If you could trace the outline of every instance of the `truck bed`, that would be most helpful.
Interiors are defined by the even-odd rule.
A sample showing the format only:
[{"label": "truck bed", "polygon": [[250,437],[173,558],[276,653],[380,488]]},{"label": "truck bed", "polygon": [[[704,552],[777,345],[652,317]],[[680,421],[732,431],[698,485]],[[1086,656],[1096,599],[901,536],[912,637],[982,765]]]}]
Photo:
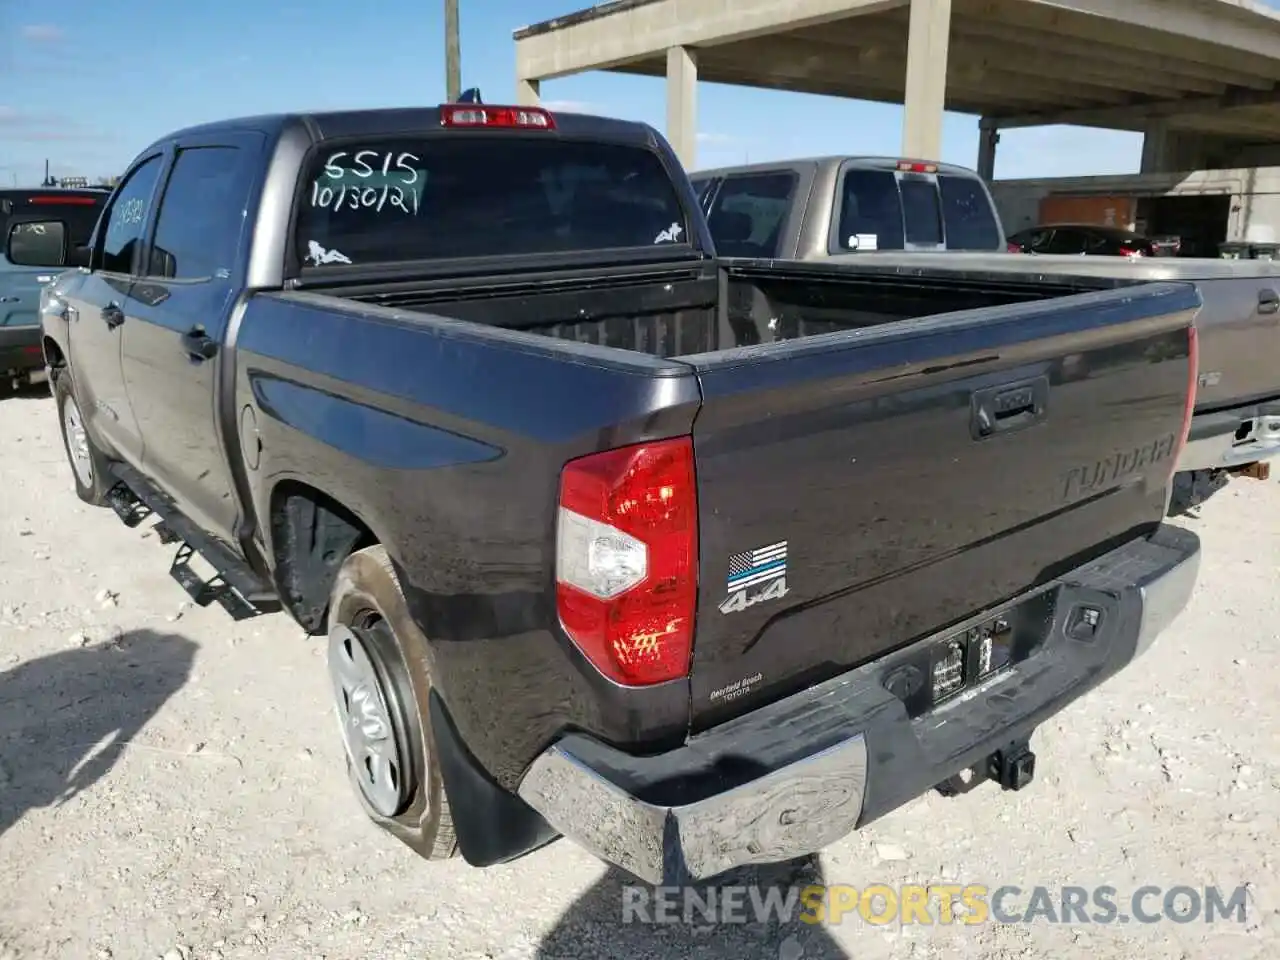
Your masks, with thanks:
[{"label": "truck bed", "polygon": [[585,272],[574,278],[529,276],[505,282],[489,277],[467,284],[405,283],[357,286],[340,291],[344,299],[477,323],[559,339],[644,353],[664,359],[806,338],[953,312],[1037,301],[1116,286],[1105,278],[968,276],[947,270],[936,276],[896,276],[893,271],[834,270],[824,264],[731,260],[722,277],[704,265],[667,270]]},{"label": "truck bed", "polygon": [[[475,322],[501,328],[510,349],[546,351],[545,372],[517,374],[521,388],[544,411],[555,399],[609,409],[612,387],[600,380],[590,400],[556,357],[590,365],[649,354],[655,374],[692,383],[669,393],[699,398],[692,424],[698,478],[700,595],[689,694],[691,727],[698,730],[879,656],[1031,590],[1158,525],[1164,513],[1168,481],[1183,432],[1191,375],[1187,329],[1200,301],[1192,285],[1152,283],[1134,289],[1105,278],[904,276],[819,263],[731,261],[721,270],[698,266],[617,277],[536,278],[433,289],[425,285],[343,290],[347,308],[428,330],[476,331]],[[770,548],[783,558],[785,594],[732,611],[734,558]],[[308,302],[332,312],[339,303],[331,296],[308,296]],[[538,554],[536,528],[526,531],[531,564]],[[506,438],[507,449],[518,456],[523,444]],[[574,343],[571,355],[547,341]],[[513,390],[497,382],[476,389]]]}]

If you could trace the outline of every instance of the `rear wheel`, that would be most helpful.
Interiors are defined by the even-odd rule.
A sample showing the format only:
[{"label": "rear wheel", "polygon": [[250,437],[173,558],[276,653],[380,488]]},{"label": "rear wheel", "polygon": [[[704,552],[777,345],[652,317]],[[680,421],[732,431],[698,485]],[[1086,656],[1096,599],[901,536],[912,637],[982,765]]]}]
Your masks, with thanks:
[{"label": "rear wheel", "polygon": [[54,392],[65,451],[72,471],[76,492],[81,501],[100,507],[106,503],[106,494],[113,482],[108,479],[108,462],[93,442],[86,429],[83,414],[75,394],[70,374],[64,369],[55,379]]},{"label": "rear wheel", "polygon": [[427,705],[432,684],[426,639],[411,618],[391,560],[381,545],[352,553],[340,569],[331,595],[328,620],[330,677],[351,781],[368,816],[426,859],[444,859],[456,855],[457,848],[451,815],[443,787]]}]

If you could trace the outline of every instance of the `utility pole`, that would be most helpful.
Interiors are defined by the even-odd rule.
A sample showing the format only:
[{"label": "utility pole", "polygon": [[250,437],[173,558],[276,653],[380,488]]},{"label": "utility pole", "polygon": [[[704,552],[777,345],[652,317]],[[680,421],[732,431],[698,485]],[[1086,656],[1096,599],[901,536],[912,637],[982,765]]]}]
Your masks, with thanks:
[{"label": "utility pole", "polygon": [[458,12],[458,0],[444,0],[445,14],[445,50],[446,72],[446,102],[457,102],[461,92],[459,23]]}]

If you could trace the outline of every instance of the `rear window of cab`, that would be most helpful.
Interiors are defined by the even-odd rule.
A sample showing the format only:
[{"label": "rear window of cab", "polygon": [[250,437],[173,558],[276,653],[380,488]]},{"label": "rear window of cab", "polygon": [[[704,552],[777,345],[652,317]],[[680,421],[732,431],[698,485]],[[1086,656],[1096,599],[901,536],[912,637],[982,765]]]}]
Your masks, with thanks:
[{"label": "rear window of cab", "polygon": [[534,255],[688,243],[688,223],[672,181],[658,156],[644,147],[519,134],[398,138],[352,144],[322,145],[308,164],[294,232],[298,260],[305,268],[475,257]]}]

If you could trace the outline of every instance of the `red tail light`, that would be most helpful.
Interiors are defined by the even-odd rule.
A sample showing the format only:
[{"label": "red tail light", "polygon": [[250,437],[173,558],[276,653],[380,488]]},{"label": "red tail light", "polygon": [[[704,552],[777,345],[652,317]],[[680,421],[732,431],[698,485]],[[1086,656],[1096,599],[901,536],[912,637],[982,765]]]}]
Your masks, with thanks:
[{"label": "red tail light", "polygon": [[100,198],[74,195],[60,196],[54,195],[31,196],[28,202],[33,205],[80,205],[91,206],[101,202]]},{"label": "red tail light", "polygon": [[692,439],[686,437],[614,449],[568,462],[561,476],[556,543],[557,612],[563,629],[598,670],[616,683],[635,686],[653,684],[689,675],[697,591],[697,506]]},{"label": "red tail light", "polygon": [[475,104],[446,104],[439,107],[441,125],[451,127],[477,127],[522,128],[555,130],[554,118],[544,109],[533,107],[494,106]]},{"label": "red tail light", "polygon": [[1022,248],[1019,244],[1008,241],[1006,245],[1008,253],[1022,253]]},{"label": "red tail light", "polygon": [[937,164],[918,161],[901,160],[897,162],[896,166],[897,170],[904,172],[925,173],[932,174],[937,172]]}]

